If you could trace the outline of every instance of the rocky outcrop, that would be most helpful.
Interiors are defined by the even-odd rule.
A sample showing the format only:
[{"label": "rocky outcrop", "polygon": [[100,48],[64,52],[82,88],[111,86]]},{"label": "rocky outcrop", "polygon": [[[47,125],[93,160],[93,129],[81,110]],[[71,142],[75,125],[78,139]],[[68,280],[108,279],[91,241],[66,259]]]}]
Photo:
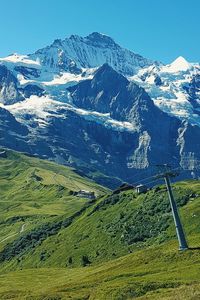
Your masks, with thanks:
[{"label": "rocky outcrop", "polygon": [[18,83],[17,79],[9,69],[5,66],[0,64],[0,102],[4,104],[12,104],[19,101],[23,99],[23,97],[20,93],[18,89]]},{"label": "rocky outcrop", "polygon": [[45,94],[45,93],[44,89],[43,89],[36,85],[32,84],[28,84],[20,91],[22,91],[24,98],[28,98],[33,95],[36,95],[40,97]]},{"label": "rocky outcrop", "polygon": [[2,145],[11,149],[14,149],[20,151],[24,151],[29,152],[28,149],[28,131],[27,127],[23,125],[15,119],[15,117],[8,111],[7,110],[0,107],[0,145]]}]

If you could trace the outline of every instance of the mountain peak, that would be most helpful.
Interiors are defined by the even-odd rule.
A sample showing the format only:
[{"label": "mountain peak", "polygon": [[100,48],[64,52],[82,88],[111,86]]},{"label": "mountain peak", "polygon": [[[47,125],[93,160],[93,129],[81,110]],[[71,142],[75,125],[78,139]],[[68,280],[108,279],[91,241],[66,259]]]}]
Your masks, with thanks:
[{"label": "mountain peak", "polygon": [[105,72],[103,71],[108,71],[118,73],[107,63],[105,63],[97,69],[96,73]]},{"label": "mountain peak", "polygon": [[98,32],[94,32],[85,37],[86,41],[95,46],[96,46],[119,47],[112,38],[104,34]]},{"label": "mountain peak", "polygon": [[[71,35],[69,39],[77,42],[83,42],[93,46],[101,47],[103,46],[105,47],[116,46],[114,47],[118,46],[112,38],[104,34],[98,32],[94,32],[85,37],[84,38],[78,35]],[[68,39],[69,38],[65,39],[68,40]]]},{"label": "mountain peak", "polygon": [[191,65],[184,57],[180,56],[178,58],[173,61],[170,65],[170,69],[174,71],[175,72],[183,71],[187,71],[191,66]]},{"label": "mountain peak", "polygon": [[70,37],[63,40],[58,39],[54,41],[51,45],[37,51],[33,54],[30,54],[29,57],[33,60],[38,60],[41,64],[46,66],[57,71],[69,71],[69,65],[71,61],[75,62],[78,68],[94,68],[99,67],[105,63],[109,63],[114,69],[123,74],[131,76],[135,74],[139,68],[142,68],[151,65],[153,62],[133,52],[123,48],[119,45],[110,37],[104,34],[96,32],[93,32],[87,36],[83,37],[76,35],[71,35]]},{"label": "mountain peak", "polygon": [[122,75],[111,67],[108,63],[104,63],[100,68],[98,68],[93,79],[94,80],[103,80],[103,81],[108,83],[109,81],[116,82],[123,82],[127,84],[128,82],[128,80]]},{"label": "mountain peak", "polygon": [[87,36],[86,37],[86,38],[91,39],[105,39],[114,40],[112,38],[105,34],[97,32],[93,32]]},{"label": "mountain peak", "polygon": [[52,45],[55,46],[62,46],[62,40],[60,39],[55,39]]}]

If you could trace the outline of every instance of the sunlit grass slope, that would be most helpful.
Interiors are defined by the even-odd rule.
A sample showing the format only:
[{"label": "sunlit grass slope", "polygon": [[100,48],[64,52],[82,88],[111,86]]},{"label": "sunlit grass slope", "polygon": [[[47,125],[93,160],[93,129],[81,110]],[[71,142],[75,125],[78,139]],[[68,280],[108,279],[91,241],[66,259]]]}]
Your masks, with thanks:
[{"label": "sunlit grass slope", "polygon": [[[191,249],[183,252],[179,251],[165,186],[156,187],[144,194],[138,195],[132,190],[114,194],[86,179],[79,176],[70,169],[16,153],[10,152],[7,159],[0,159],[1,167],[0,176],[1,188],[1,223],[0,228],[3,240],[9,235],[18,233],[0,243],[0,299],[30,299],[34,300],[83,299],[98,300],[111,299],[200,299],[200,181],[185,181],[173,184],[173,191],[179,207],[188,242]],[[94,201],[72,197],[70,190],[77,190],[79,185],[85,189],[93,190],[100,196]],[[8,171],[12,167],[12,174]]]},{"label": "sunlit grass slope", "polygon": [[70,216],[88,204],[88,199],[73,197],[72,192],[82,189],[94,191],[97,196],[104,194],[108,191],[94,182],[78,175],[73,169],[55,164],[51,162],[42,160],[11,151],[6,150],[6,158],[0,157],[0,249],[5,244],[16,238],[21,234],[40,224],[56,220],[59,217],[66,216]]}]

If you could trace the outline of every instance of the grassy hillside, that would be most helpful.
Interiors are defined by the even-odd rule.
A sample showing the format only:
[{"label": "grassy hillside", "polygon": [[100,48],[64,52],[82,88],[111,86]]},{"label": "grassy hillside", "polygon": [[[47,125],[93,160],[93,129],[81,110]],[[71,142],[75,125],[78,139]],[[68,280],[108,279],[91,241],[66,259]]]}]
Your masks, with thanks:
[{"label": "grassy hillside", "polygon": [[[0,158],[0,174],[1,196],[0,202],[1,216],[0,232],[2,237],[0,245],[0,299],[91,299],[187,299],[200,299],[200,181],[187,181],[174,184],[173,189],[176,200],[178,204],[189,244],[191,249],[184,252],[179,252],[171,213],[165,187],[161,186],[153,189],[145,194],[138,195],[132,190],[114,194],[86,179],[81,177],[68,168],[12,152],[8,152],[8,159]],[[78,198],[71,195],[71,191],[80,188],[92,190],[100,196],[94,201]]]},{"label": "grassy hillside", "polygon": [[[173,222],[170,210],[169,202],[166,193],[165,186],[154,189],[145,194],[138,195],[132,190],[116,194],[104,195],[85,210],[79,212],[71,217],[64,215],[58,218],[54,218],[52,222],[46,223],[42,226],[38,226],[15,239],[13,243],[6,246],[2,255],[0,252],[0,261],[7,267],[15,266],[15,268],[44,267],[50,266],[57,267],[76,267],[88,265],[110,260],[151,245],[158,245],[175,237]],[[187,203],[191,202],[199,186],[199,182],[193,183],[192,189],[190,183],[184,184],[177,184],[174,188],[174,192],[178,205],[184,207]]]},{"label": "grassy hillside", "polygon": [[171,241],[163,246],[153,247],[133,253],[118,259],[96,266],[68,269],[70,268],[53,268],[27,269],[20,271],[11,272],[7,274],[0,275],[0,299],[52,299],[75,299],[106,300],[115,299],[119,300],[124,299],[166,299],[170,300],[179,299],[199,299],[200,295],[200,256],[198,251],[192,250],[182,253],[178,252],[176,242]]},{"label": "grassy hillside", "polygon": [[54,163],[30,157],[11,151],[6,150],[7,158],[0,158],[0,245],[0,249],[9,242],[15,239],[35,227],[48,222],[54,222],[59,218],[71,216],[88,204],[90,200],[73,196],[71,192],[83,189],[95,192],[96,196],[105,194],[108,190],[85,178],[80,176],[76,173],[72,169],[58,165]]}]

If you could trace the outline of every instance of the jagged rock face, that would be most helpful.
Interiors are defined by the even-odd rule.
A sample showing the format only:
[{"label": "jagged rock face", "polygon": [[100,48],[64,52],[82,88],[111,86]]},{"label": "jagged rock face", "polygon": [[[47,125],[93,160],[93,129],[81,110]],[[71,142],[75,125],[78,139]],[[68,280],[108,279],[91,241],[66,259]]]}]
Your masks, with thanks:
[{"label": "jagged rock face", "polygon": [[101,68],[98,69],[92,80],[87,80],[80,83],[67,89],[71,92],[71,96],[73,103],[79,107],[87,109],[96,111],[102,113],[110,113],[111,117],[117,120],[124,121],[132,121],[137,123],[137,113],[135,109],[137,107],[142,112],[146,111],[147,105],[154,109],[153,103],[146,92],[141,88],[137,85],[129,82],[126,78],[115,71],[108,65],[104,64]]},{"label": "jagged rock face", "polygon": [[200,134],[199,127],[197,126],[192,126],[187,123],[188,122],[183,122],[182,126],[179,129],[179,136],[177,142],[178,146],[180,146],[180,156],[181,158],[180,163],[183,168],[189,168],[191,169],[196,167],[194,166],[199,166],[200,155],[199,151],[200,147]]},{"label": "jagged rock face", "polygon": [[96,73],[92,80],[86,80],[75,86],[73,86],[68,89],[71,93],[71,96],[73,100],[73,103],[79,107],[91,110],[94,110],[103,113],[113,112],[114,101],[118,103],[121,102],[118,99],[120,93],[127,89],[129,82],[126,78],[121,75],[113,70],[108,64],[104,64]]},{"label": "jagged rock face", "polygon": [[137,69],[146,66],[151,65],[152,61],[146,59],[141,56],[130,51],[122,48],[117,44],[109,37],[105,35],[98,33],[93,33],[84,38],[74,35],[64,40],[55,40],[53,44],[45,48],[39,50],[34,54],[30,55],[30,58],[35,59],[39,59],[42,64],[51,68],[57,68],[63,71],[70,71],[74,72],[74,69],[70,69],[73,64],[77,72],[82,68],[94,68],[107,63],[113,67],[116,70],[124,74],[131,75],[135,74]]},{"label": "jagged rock face", "polygon": [[22,90],[22,91],[24,98],[28,98],[33,95],[36,95],[40,97],[43,95],[44,95],[45,91],[41,88],[36,85],[30,84],[26,85]]},{"label": "jagged rock face", "polygon": [[192,78],[190,82],[186,85],[183,87],[187,92],[189,96],[189,100],[195,108],[200,108],[199,98],[200,96],[200,74],[195,74]]},{"label": "jagged rock face", "polygon": [[16,78],[10,70],[8,70],[6,66],[2,65],[0,65],[0,102],[6,104],[12,104],[22,99],[24,99],[23,98],[19,92],[17,85],[17,83],[18,83]]},{"label": "jagged rock face", "polygon": [[36,77],[34,78],[38,78],[40,75],[40,74],[39,70],[38,70],[34,68],[22,66],[16,66],[15,68],[14,66],[14,71],[18,72],[24,76],[25,78],[29,78],[31,76]]},{"label": "jagged rock face", "polygon": [[0,107],[0,122],[1,126],[3,126],[6,130],[7,131],[12,131],[16,133],[17,134],[21,134],[23,136],[27,134],[28,132],[27,127],[20,124],[20,123],[16,121],[15,117],[7,110],[3,108]]},{"label": "jagged rock face", "polygon": [[[41,96],[45,94],[45,90],[40,87],[34,84],[28,84],[22,87],[12,71],[7,68],[6,66],[2,65],[0,65],[0,103],[4,104],[5,105],[10,105],[16,103],[25,99],[26,98],[28,98],[33,95]],[[23,73],[27,75],[25,76],[32,74],[36,75],[32,70],[30,74],[30,69],[28,68],[23,67],[23,71],[22,72],[20,67],[19,66],[17,70],[19,70]],[[15,70],[16,72],[16,67]]]},{"label": "jagged rock face", "polygon": [[110,112],[111,117],[117,120],[132,122],[135,133],[135,141],[130,141],[130,144],[134,145],[127,155],[128,163],[127,167],[139,169],[148,167],[149,163],[162,163],[162,161],[170,161],[170,157],[174,152],[174,155],[179,156],[179,151],[176,142],[179,136],[179,127],[181,127],[181,122],[177,119],[169,116],[158,109],[145,91],[136,85],[127,81],[123,76],[118,74],[108,66],[106,64],[98,70],[93,79],[79,84],[70,88],[69,89],[74,104],[80,107],[104,113]]},{"label": "jagged rock face", "polygon": [[[76,167],[80,164],[91,167],[95,170],[99,170],[104,173],[113,176],[113,174],[119,174],[120,169],[124,177],[126,173],[126,166],[123,171],[121,166],[125,166],[126,156],[132,149],[135,142],[131,143],[129,142],[137,135],[126,131],[121,132],[113,130],[95,122],[87,120],[85,120],[73,112],[66,111],[64,112],[65,118],[51,118],[48,129],[48,135],[54,136],[54,153],[58,160],[61,156],[67,161],[71,161],[71,165]],[[68,150],[61,152],[57,150],[56,144],[60,144],[61,143],[63,148]]]},{"label": "jagged rock face", "polygon": [[26,139],[28,134],[28,130],[27,127],[18,122],[17,121],[13,115],[8,111],[7,110],[0,107],[0,144],[6,147],[20,151],[26,151],[28,152],[27,140]]}]

